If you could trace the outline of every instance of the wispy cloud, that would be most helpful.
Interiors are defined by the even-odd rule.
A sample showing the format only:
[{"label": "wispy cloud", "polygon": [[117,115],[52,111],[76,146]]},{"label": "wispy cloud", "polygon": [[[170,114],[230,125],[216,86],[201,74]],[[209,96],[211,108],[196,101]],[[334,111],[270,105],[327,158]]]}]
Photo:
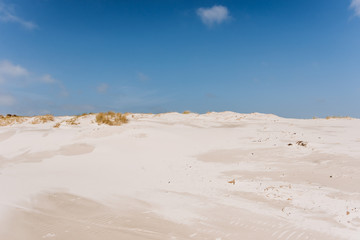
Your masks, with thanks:
[{"label": "wispy cloud", "polygon": [[2,83],[6,81],[6,79],[10,78],[21,77],[29,75],[29,72],[24,68],[19,65],[16,65],[7,60],[2,60],[4,61],[0,61],[0,83]]},{"label": "wispy cloud", "polygon": [[97,92],[102,94],[106,93],[109,87],[108,84],[104,83],[101,83],[101,84],[97,86],[96,91],[97,89]]},{"label": "wispy cloud", "polygon": [[25,83],[25,82],[29,84],[34,83],[38,83],[51,84],[58,85],[62,92],[66,91],[65,87],[64,87],[62,82],[54,78],[49,74],[45,74],[40,77],[33,77],[35,76],[28,77],[30,76],[30,72],[25,68],[19,65],[14,64],[11,62],[7,60],[4,60],[0,61],[0,83],[12,83],[16,77],[17,81],[18,79],[17,83]]},{"label": "wispy cloud", "polygon": [[53,108],[45,104],[58,101],[63,103],[64,97],[69,95],[67,90],[62,81],[55,78],[49,74],[40,75],[30,71],[21,65],[15,64],[8,60],[0,60],[0,112],[14,111],[20,113],[28,113],[35,109],[41,114],[43,111],[42,106],[51,109]]},{"label": "wispy cloud", "polygon": [[45,74],[40,78],[40,82],[47,84],[51,84],[55,85],[59,88],[59,92],[61,96],[65,97],[69,95],[69,93],[66,88],[62,82],[54,78],[49,74]]},{"label": "wispy cloud", "polygon": [[229,11],[228,11],[227,7],[219,5],[214,5],[213,7],[209,8],[198,8],[196,12],[197,14],[201,19],[203,23],[209,27],[211,27],[215,24],[220,24],[229,19],[230,19]]},{"label": "wispy cloud", "polygon": [[16,15],[12,8],[11,8],[7,5],[1,2],[0,3],[0,21],[5,22],[10,22],[19,24],[25,28],[29,30],[32,30],[38,28],[38,26],[34,23],[30,21],[25,20],[20,17]]},{"label": "wispy cloud", "polygon": [[45,83],[52,84],[56,83],[58,81],[51,76],[52,75],[46,74],[42,76],[40,80]]},{"label": "wispy cloud", "polygon": [[354,10],[355,12],[355,16],[356,16],[360,17],[360,0],[351,0],[351,3],[350,8]]}]

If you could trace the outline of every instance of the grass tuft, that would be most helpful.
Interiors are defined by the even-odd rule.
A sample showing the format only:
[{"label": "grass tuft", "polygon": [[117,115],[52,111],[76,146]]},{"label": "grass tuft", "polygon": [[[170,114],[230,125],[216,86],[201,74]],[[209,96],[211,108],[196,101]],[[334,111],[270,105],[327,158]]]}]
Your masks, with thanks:
[{"label": "grass tuft", "polygon": [[308,143],[303,141],[297,141],[296,144],[300,146],[306,147]]},{"label": "grass tuft", "polygon": [[332,119],[352,119],[348,116],[327,116],[326,118],[327,120]]},{"label": "grass tuft", "polygon": [[27,119],[26,117],[20,116],[9,114],[5,115],[7,116],[0,115],[0,126],[5,126],[12,125],[16,123],[22,123],[26,121]]},{"label": "grass tuft", "polygon": [[192,112],[188,110],[187,110],[182,113],[184,114],[190,114]]},{"label": "grass tuft", "polygon": [[79,125],[80,123],[79,124],[78,119],[81,117],[79,116],[75,116],[65,121],[68,125]]},{"label": "grass tuft", "polygon": [[55,116],[51,115],[47,114],[49,115],[38,116],[37,115],[31,123],[33,124],[37,124],[44,123],[51,121],[54,121],[54,117]]},{"label": "grass tuft", "polygon": [[110,111],[106,113],[103,112],[96,115],[96,121],[99,125],[102,124],[106,124],[112,126],[119,126],[123,124],[128,122],[128,120],[124,114],[112,112],[113,111]]}]

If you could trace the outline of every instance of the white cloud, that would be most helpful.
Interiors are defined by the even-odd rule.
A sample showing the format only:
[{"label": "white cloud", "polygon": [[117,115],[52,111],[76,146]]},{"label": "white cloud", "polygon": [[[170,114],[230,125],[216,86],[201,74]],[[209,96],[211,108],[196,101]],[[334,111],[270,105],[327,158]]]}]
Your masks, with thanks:
[{"label": "white cloud", "polygon": [[215,24],[220,24],[229,19],[230,19],[229,11],[228,11],[227,7],[219,5],[214,5],[213,7],[209,8],[200,8],[196,10],[197,14],[201,19],[204,24],[210,27],[214,25]]},{"label": "white cloud", "polygon": [[[37,84],[48,85],[48,89],[54,89],[58,92],[60,96],[65,97],[69,95],[69,93],[66,88],[62,82],[56,79],[49,74],[45,74],[41,76],[30,72],[25,68],[19,65],[14,64],[10,61],[6,60],[2,60],[0,63],[0,82],[1,86],[0,90],[5,91],[12,91],[12,93],[19,91],[23,91],[23,89],[31,88]],[[10,105],[15,103],[14,99],[9,95],[1,95],[1,100],[0,104],[4,106],[5,105]]]},{"label": "white cloud", "polygon": [[5,22],[10,22],[17,23],[21,25],[27,29],[30,30],[36,29],[38,26],[34,23],[30,21],[27,21],[15,15],[11,8],[3,3],[0,2],[0,21]]},{"label": "white cloud", "polygon": [[106,93],[109,86],[107,85],[109,84],[103,83],[101,84],[96,88],[98,93]]},{"label": "white cloud", "polygon": [[11,62],[7,60],[4,60],[0,62],[0,75],[5,76],[16,77],[21,76],[25,76],[29,74],[27,70],[19,65],[15,65],[11,63]]},{"label": "white cloud", "polygon": [[51,84],[57,86],[59,88],[59,92],[61,96],[66,97],[70,94],[69,93],[66,88],[62,82],[54,78],[49,74],[44,74],[40,79],[41,82],[47,84]]},{"label": "white cloud", "polygon": [[351,3],[350,8],[351,8],[355,11],[355,15],[360,17],[360,0],[351,0]]},{"label": "white cloud", "polygon": [[16,102],[14,97],[10,95],[4,95],[0,94],[0,106],[11,106],[15,104],[15,102]]},{"label": "white cloud", "polygon": [[57,83],[58,81],[51,76],[52,75],[46,74],[42,76],[41,80],[43,83],[54,84],[52,83]]},{"label": "white cloud", "polygon": [[41,82],[51,84],[57,83],[61,83],[61,82],[52,77],[50,74],[47,74],[43,75],[40,79]]},{"label": "white cloud", "polygon": [[29,72],[24,68],[19,65],[15,65],[10,62],[11,61],[4,60],[2,61],[0,61],[0,83],[4,83],[8,78],[23,77],[29,75]]},{"label": "white cloud", "polygon": [[[35,114],[48,113],[44,110],[50,109],[56,112],[56,106],[61,106],[68,100],[63,98],[69,96],[69,93],[63,82],[49,74],[40,75],[27,69],[22,66],[15,64],[8,60],[0,60],[0,112],[5,112],[10,111],[19,114],[31,115]],[[57,109],[57,111],[63,111],[58,107]]]}]

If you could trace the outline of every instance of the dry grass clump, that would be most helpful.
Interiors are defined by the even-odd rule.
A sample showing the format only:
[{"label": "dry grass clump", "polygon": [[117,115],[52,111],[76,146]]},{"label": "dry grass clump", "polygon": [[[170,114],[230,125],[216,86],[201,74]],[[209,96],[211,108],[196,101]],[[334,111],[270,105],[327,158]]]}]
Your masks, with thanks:
[{"label": "dry grass clump", "polygon": [[106,124],[112,126],[118,126],[128,122],[128,120],[124,114],[112,112],[113,111],[110,111],[106,113],[102,112],[97,114],[96,117],[96,121],[99,125],[102,124]]},{"label": "dry grass clump", "polygon": [[83,117],[95,114],[91,112],[87,113],[83,113],[80,115],[75,115],[78,117]]},{"label": "dry grass clump", "polygon": [[36,124],[45,123],[50,121],[54,121],[54,117],[55,116],[51,115],[47,114],[49,115],[37,116],[36,116],[32,122],[32,124]]},{"label": "dry grass clump", "polygon": [[234,185],[235,183],[235,179],[232,180],[227,182]]},{"label": "dry grass clump", "polygon": [[82,116],[75,116],[65,121],[68,125],[79,125],[80,123],[79,124],[78,119]]},{"label": "dry grass clump", "polygon": [[59,128],[61,125],[61,124],[65,122],[68,125],[78,125],[81,123],[77,121],[79,120],[78,119],[81,117],[79,116],[75,116],[71,118],[70,119],[64,120],[55,124],[53,127],[55,128]]},{"label": "dry grass clump", "polygon": [[70,118],[71,119],[64,120],[55,124],[53,127],[55,128],[59,128],[63,122],[64,123],[67,125],[74,125],[72,126],[80,125],[79,119],[83,117],[90,116],[88,115],[92,115],[95,113],[82,113],[84,114],[77,115]]},{"label": "dry grass clump", "polygon": [[22,123],[26,121],[27,119],[26,117],[20,116],[9,114],[5,115],[7,116],[0,115],[0,126],[5,126],[12,125],[16,123]]},{"label": "dry grass clump", "polygon": [[68,125],[78,125],[81,123],[78,120],[83,117],[94,114],[92,113],[82,113],[84,114],[74,116],[71,118],[65,121]]},{"label": "dry grass clump", "polygon": [[190,114],[192,112],[187,110],[182,113],[184,114]]},{"label": "dry grass clump", "polygon": [[327,120],[332,119],[352,119],[348,116],[327,116],[326,118]]},{"label": "dry grass clump", "polygon": [[296,144],[300,146],[306,147],[308,143],[303,141],[297,141]]}]

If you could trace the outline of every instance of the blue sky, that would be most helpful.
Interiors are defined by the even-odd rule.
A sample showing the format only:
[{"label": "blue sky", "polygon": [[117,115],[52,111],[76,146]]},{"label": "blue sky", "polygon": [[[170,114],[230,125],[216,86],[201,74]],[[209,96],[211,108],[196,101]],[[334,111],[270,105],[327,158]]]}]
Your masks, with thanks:
[{"label": "blue sky", "polygon": [[256,112],[271,113],[286,117],[309,118],[315,116],[342,115],[360,117],[360,0],[262,0],[204,1],[158,0],[154,1],[128,0],[119,1],[103,0],[72,1],[68,0],[0,0],[0,114],[10,113],[29,115],[50,113],[57,115],[77,114],[110,110],[124,112],[161,112],[190,110],[198,113],[229,110],[244,113]]}]

